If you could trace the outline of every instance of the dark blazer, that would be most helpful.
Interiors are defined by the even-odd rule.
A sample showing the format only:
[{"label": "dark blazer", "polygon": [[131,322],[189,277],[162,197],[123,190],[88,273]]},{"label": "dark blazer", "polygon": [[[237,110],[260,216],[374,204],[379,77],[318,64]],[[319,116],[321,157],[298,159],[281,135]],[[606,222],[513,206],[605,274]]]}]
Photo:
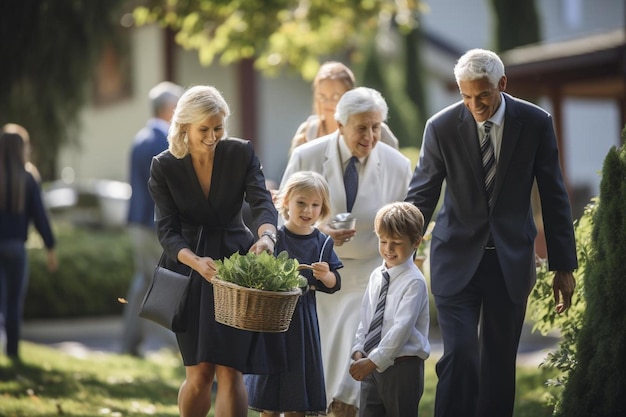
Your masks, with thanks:
[{"label": "dark blazer", "polygon": [[131,197],[129,202],[128,217],[128,223],[137,224],[154,229],[154,203],[150,195],[147,185],[150,173],[151,158],[168,148],[167,138],[166,134],[159,129],[148,125],[139,131],[134,139],[131,152],[130,169],[130,183],[132,191]]},{"label": "dark blazer", "polygon": [[[204,245],[198,255],[221,259],[237,252],[246,253],[254,242],[258,226],[265,223],[277,224],[277,212],[273,205],[269,191],[265,187],[265,182],[260,163],[255,154],[251,143],[240,139],[224,138],[217,144],[209,197],[205,198],[193,167],[190,154],[179,160],[167,150],[153,158],[149,183],[149,190],[156,204],[155,220],[159,240],[170,260],[176,260],[178,252],[185,247],[195,251],[195,243],[199,226],[204,225]],[[241,211],[244,197],[251,207],[255,233],[253,235],[243,222]]]},{"label": "dark blazer", "polygon": [[504,128],[496,175],[494,207],[489,210],[484,183],[476,122],[461,101],[450,106],[430,118],[426,125],[420,157],[406,199],[421,209],[428,224],[437,205],[444,180],[445,184],[444,198],[432,233],[431,256],[432,291],[436,295],[449,296],[457,293],[467,285],[472,278],[481,260],[490,232],[494,241],[510,298],[517,303],[524,303],[536,280],[534,242],[537,232],[531,208],[531,190],[536,179],[540,194],[550,269],[571,271],[577,267],[574,233],[568,196],[561,173],[556,139],[550,114],[532,104],[503,93],[506,104]]}]

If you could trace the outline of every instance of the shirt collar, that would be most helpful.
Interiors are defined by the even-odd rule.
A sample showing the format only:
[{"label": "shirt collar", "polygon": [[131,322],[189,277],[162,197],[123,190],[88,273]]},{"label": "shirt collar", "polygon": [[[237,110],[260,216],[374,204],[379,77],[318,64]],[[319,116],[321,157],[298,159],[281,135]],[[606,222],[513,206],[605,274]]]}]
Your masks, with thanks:
[{"label": "shirt collar", "polygon": [[411,268],[411,265],[413,265],[413,258],[411,255],[405,262],[399,265],[390,268],[386,268],[385,262],[383,261],[381,269],[381,273],[387,271],[391,279],[400,275],[404,272]]},{"label": "shirt collar", "polygon": [[[348,160],[353,156],[345,141],[345,139],[343,135],[339,134],[339,149],[341,160],[344,165],[347,164]],[[364,164],[366,161],[367,157],[362,157],[364,158],[358,158],[360,164]]]}]

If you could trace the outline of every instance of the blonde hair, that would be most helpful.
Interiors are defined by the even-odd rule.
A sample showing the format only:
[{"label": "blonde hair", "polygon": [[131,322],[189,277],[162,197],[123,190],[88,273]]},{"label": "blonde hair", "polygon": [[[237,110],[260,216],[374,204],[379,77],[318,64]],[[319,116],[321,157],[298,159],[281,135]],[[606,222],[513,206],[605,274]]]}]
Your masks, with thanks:
[{"label": "blonde hair", "polygon": [[374,221],[375,231],[378,236],[401,237],[409,237],[412,243],[418,243],[422,237],[424,225],[424,217],[420,210],[413,204],[406,202],[395,202],[383,206],[377,213]]},{"label": "blonde hair", "polygon": [[354,89],[356,81],[353,73],[345,64],[335,61],[327,61],[321,65],[313,81],[313,89],[316,90],[321,80],[338,80],[345,86],[346,90]]},{"label": "blonde hair", "polygon": [[[230,114],[229,106],[219,91],[214,86],[194,86],[185,91],[178,102],[174,112],[168,134],[169,150],[173,156],[180,159],[185,157],[189,152],[185,139],[187,129],[191,123],[200,123],[212,115],[223,114],[225,122]],[[228,134],[224,132],[225,137]]]},{"label": "blonde hair", "polygon": [[327,61],[321,65],[313,81],[312,86],[314,94],[313,97],[313,112],[318,115],[322,113],[317,100],[317,90],[321,82],[327,80],[335,80],[340,82],[344,86],[346,91],[354,89],[356,82],[354,74],[347,66],[340,62],[336,61]]},{"label": "blonde hair", "polygon": [[322,201],[321,211],[318,223],[325,221],[329,217],[331,212],[329,190],[327,182],[323,176],[316,172],[310,171],[301,171],[295,173],[290,177],[278,196],[277,200],[280,213],[285,220],[289,220],[288,207],[285,206],[295,193],[302,192],[315,192],[321,197]]}]

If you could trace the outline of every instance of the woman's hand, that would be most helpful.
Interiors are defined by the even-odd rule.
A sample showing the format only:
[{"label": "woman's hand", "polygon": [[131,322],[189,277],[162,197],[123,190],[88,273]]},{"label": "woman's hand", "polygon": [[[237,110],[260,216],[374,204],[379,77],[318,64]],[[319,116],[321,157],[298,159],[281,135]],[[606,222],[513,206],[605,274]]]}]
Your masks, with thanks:
[{"label": "woman's hand", "polygon": [[217,270],[216,265],[214,261],[211,257],[198,257],[196,262],[194,264],[193,269],[200,274],[203,278],[209,282],[211,282],[213,278],[217,275]]},{"label": "woman's hand", "polygon": [[267,236],[263,236],[257,240],[250,249],[250,253],[251,252],[257,255],[266,251],[269,255],[274,253],[274,243],[272,239]]},{"label": "woman's hand", "polygon": [[178,261],[190,267],[203,277],[203,278],[209,282],[217,275],[217,268],[214,260],[210,257],[203,257],[197,256],[190,248],[184,248],[179,251],[177,257]]},{"label": "woman's hand", "polygon": [[276,229],[274,225],[268,223],[260,226],[258,230],[259,239],[253,244],[249,251],[257,255],[266,252],[273,255],[276,242]]}]

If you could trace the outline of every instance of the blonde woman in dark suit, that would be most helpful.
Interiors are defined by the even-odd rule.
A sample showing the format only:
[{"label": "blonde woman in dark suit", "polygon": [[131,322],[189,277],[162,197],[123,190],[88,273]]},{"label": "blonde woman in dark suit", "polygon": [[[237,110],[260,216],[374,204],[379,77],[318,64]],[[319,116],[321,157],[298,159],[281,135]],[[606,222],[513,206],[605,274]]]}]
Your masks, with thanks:
[{"label": "blonde woman in dark suit", "polygon": [[[260,341],[259,334],[229,327],[215,322],[213,288],[210,282],[216,274],[215,260],[227,257],[236,252],[272,253],[276,242],[277,212],[272,202],[259,161],[249,141],[228,137],[226,133],[226,120],[230,113],[229,108],[219,91],[211,86],[195,86],[187,90],[178,101],[168,135],[169,149],[153,158],[149,183],[149,190],[155,202],[155,224],[159,240],[167,257],[166,267],[186,273],[192,268],[187,325],[187,330],[176,334],[187,377],[180,387],[178,402],[181,417],[206,417],[212,405],[211,388],[215,377],[219,380],[215,404],[215,416],[245,417],[247,413],[247,395],[243,381],[243,373],[271,373],[285,370],[286,359],[267,349]],[[243,222],[241,212],[244,199],[249,202],[254,226],[251,231]],[[203,232],[198,245],[198,231],[202,227]]]}]

